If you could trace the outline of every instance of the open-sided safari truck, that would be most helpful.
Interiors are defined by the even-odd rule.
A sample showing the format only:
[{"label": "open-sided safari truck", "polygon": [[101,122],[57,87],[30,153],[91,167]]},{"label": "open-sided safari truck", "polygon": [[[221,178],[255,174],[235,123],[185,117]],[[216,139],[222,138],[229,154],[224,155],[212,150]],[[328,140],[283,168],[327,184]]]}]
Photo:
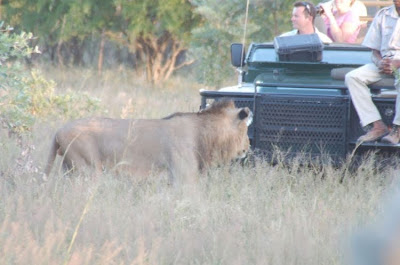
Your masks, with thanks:
[{"label": "open-sided safari truck", "polygon": [[[249,130],[249,136],[252,147],[267,156],[271,158],[277,147],[291,157],[304,153],[313,158],[327,155],[335,161],[343,161],[354,149],[358,154],[373,149],[391,153],[400,150],[399,147],[379,142],[364,143],[355,150],[358,137],[365,133],[354,108],[347,88],[344,83],[344,76],[349,70],[371,62],[371,50],[360,45],[338,44],[322,44],[316,35],[300,35],[282,38],[275,38],[274,43],[252,43],[245,54],[243,44],[231,44],[231,59],[233,66],[237,67],[239,74],[239,83],[235,86],[222,88],[216,91],[208,90],[200,90],[202,109],[211,101],[226,98],[232,98],[239,107],[247,106],[254,111],[254,121]],[[395,104],[396,94],[393,77],[389,77],[370,85],[373,100],[377,106],[385,123],[391,125],[395,112]]]}]

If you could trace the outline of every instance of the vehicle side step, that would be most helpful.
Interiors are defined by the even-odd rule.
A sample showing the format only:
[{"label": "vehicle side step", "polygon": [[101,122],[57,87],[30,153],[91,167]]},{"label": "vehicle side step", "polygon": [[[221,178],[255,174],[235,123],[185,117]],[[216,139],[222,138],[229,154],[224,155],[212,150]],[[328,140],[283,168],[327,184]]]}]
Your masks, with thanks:
[{"label": "vehicle side step", "polygon": [[[397,148],[395,149],[400,148],[400,144],[395,145],[381,142],[379,141],[376,141],[372,142],[365,142],[360,145],[360,146],[367,147],[386,147]],[[356,141],[352,141],[348,144],[356,146],[357,144],[357,142]]]}]

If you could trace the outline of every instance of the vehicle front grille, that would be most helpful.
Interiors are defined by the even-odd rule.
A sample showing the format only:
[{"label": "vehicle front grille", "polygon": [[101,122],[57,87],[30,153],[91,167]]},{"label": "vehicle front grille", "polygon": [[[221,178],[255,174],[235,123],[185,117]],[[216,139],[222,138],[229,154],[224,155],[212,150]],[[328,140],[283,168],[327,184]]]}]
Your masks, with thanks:
[{"label": "vehicle front grille", "polygon": [[269,94],[262,94],[257,96],[256,113],[255,147],[268,157],[272,158],[278,149],[287,158],[293,158],[299,155],[313,159],[317,157],[328,157],[334,160],[344,159],[347,149],[346,121],[347,122],[349,99],[345,97],[318,96],[279,95]]}]

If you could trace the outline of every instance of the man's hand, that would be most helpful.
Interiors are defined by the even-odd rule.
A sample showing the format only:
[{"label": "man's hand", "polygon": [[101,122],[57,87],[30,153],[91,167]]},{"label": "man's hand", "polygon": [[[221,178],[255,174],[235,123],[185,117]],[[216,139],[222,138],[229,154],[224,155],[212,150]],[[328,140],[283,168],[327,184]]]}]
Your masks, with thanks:
[{"label": "man's hand", "polygon": [[319,5],[324,11],[322,15],[332,19],[334,19],[334,17],[332,11],[332,3],[328,2],[324,3],[320,3]]},{"label": "man's hand", "polygon": [[[393,60],[389,58],[382,58],[379,62],[378,68],[379,68],[381,73],[388,75],[392,75],[393,73],[393,62],[396,61],[396,63],[400,63],[399,60]],[[397,66],[396,68],[398,68]],[[399,65],[400,67],[400,64]]]}]

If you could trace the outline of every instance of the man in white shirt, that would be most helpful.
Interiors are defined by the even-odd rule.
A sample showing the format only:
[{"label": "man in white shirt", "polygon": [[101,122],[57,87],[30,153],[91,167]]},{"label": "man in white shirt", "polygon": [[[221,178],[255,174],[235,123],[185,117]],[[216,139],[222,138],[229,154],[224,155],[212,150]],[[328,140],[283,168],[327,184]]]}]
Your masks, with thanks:
[{"label": "man in white shirt", "polygon": [[291,19],[294,30],[282,34],[281,37],[286,36],[292,36],[298,34],[311,34],[315,33],[319,36],[320,40],[324,43],[331,43],[332,41],[328,36],[320,32],[315,28],[314,24],[314,20],[316,15],[316,11],[315,7],[312,3],[301,1],[294,3],[294,6]]},{"label": "man in white shirt", "polygon": [[[372,125],[372,129],[358,139],[359,142],[366,142],[379,140],[381,137],[383,142],[397,145],[400,141],[400,51],[400,0],[393,0],[393,5],[381,9],[376,15],[362,44],[372,49],[372,62],[358,68],[348,73],[345,78],[345,82],[349,90],[351,98],[360,119],[362,126]],[[395,86],[397,91],[396,106],[396,112],[393,121],[393,128],[388,136],[389,130],[386,124],[383,123],[380,113],[372,100],[368,85],[382,79],[386,75],[396,76]]]}]

